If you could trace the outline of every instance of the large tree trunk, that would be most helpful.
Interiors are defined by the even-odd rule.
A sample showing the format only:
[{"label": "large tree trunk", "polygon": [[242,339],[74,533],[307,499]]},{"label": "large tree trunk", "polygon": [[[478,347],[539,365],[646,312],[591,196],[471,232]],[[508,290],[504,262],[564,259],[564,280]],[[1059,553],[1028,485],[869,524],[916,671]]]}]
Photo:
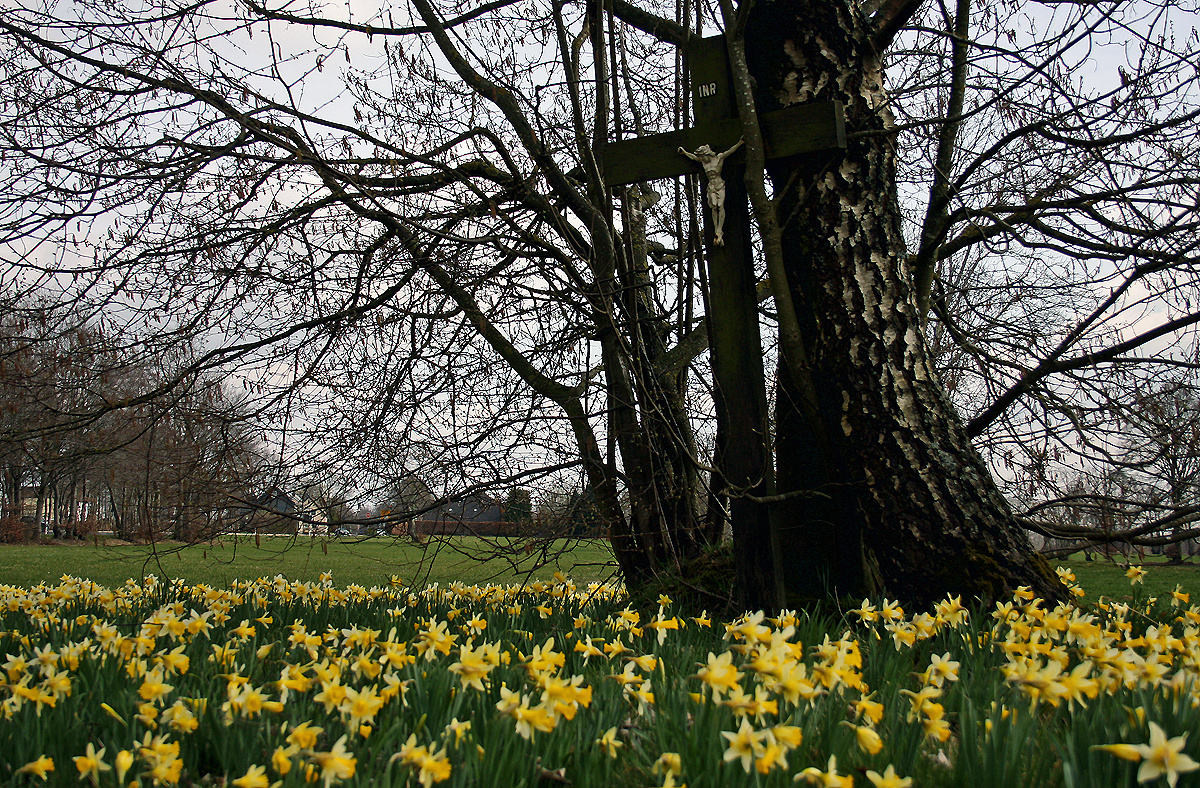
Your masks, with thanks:
[{"label": "large tree trunk", "polygon": [[849,146],[835,161],[775,160],[769,169],[784,226],[785,262],[822,416],[814,425],[795,406],[795,389],[785,368],[781,368],[777,420],[780,430],[777,463],[781,491],[815,489],[829,498],[791,498],[783,518],[783,571],[789,605],[814,595],[881,593],[920,603],[948,594],[993,598],[1018,585],[1031,585],[1041,596],[1061,596],[1062,588],[1021,530],[980,456],[975,452],[932,367],[911,285],[897,199],[893,142],[880,65],[862,16],[850,4],[781,0],[755,7],[746,34],[748,65],[756,83],[760,111],[831,99],[844,102]]}]

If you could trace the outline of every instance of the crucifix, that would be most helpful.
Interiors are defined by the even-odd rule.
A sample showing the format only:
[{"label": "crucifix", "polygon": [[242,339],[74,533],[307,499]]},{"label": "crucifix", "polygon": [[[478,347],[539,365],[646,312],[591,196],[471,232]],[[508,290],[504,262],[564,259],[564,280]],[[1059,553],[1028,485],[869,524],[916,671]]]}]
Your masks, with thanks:
[{"label": "crucifix", "polygon": [[724,246],[723,230],[725,217],[724,203],[726,190],[722,172],[724,161],[744,144],[744,139],[740,139],[734,146],[719,154],[715,152],[707,145],[702,145],[693,153],[681,147],[677,150],[680,154],[697,162],[702,166],[707,184],[706,189],[706,201],[712,213],[714,246]]},{"label": "crucifix", "polygon": [[[730,516],[735,532],[735,551],[739,544],[769,544],[772,538],[767,507],[752,500],[773,493],[773,477],[768,438],[769,417],[759,332],[757,283],[752,255],[741,124],[737,115],[724,36],[690,40],[686,53],[692,86],[695,127],[610,143],[602,152],[605,185],[616,186],[699,172],[705,179],[706,204],[704,232],[709,278],[706,310],[718,416],[718,456],[713,461],[728,489],[750,494],[730,496]],[[831,154],[846,147],[843,110],[840,102],[822,102],[762,113],[759,117],[768,159],[826,152]],[[740,541],[739,530],[750,537]]]}]

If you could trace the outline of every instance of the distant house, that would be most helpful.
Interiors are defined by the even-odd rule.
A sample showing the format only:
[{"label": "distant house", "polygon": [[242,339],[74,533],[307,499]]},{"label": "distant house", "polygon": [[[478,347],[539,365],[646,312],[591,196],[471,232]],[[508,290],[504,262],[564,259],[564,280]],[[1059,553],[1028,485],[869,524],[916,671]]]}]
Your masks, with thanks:
[{"label": "distant house", "polygon": [[484,496],[472,495],[459,501],[449,502],[427,512],[409,523],[408,534],[417,539],[433,535],[462,536],[507,536],[516,534],[516,524],[505,522],[503,503]]},{"label": "distant house", "polygon": [[41,488],[34,486],[25,486],[20,489],[19,507],[8,506],[2,514],[6,516],[17,515],[25,522],[32,525],[36,523],[40,504],[41,512],[41,522],[39,526],[42,533],[60,536],[60,528],[65,533],[69,527],[74,534],[78,522],[94,517],[97,507],[94,498],[71,498],[66,500],[59,498],[53,488]]},{"label": "distant house", "polygon": [[26,517],[36,517],[39,499],[43,493],[39,488],[30,486],[21,487],[20,494],[20,515]]},{"label": "distant house", "polygon": [[277,487],[272,487],[265,492],[250,499],[247,506],[237,508],[231,512],[235,519],[244,522],[238,529],[258,533],[301,534],[324,533],[328,530],[327,519],[322,509],[303,496],[290,494]]}]

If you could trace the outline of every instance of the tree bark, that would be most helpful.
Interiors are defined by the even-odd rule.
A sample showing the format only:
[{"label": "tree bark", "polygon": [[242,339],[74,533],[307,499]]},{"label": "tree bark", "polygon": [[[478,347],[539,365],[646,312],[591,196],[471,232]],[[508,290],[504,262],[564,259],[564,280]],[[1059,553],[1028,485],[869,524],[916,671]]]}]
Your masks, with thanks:
[{"label": "tree bark", "polygon": [[891,123],[874,34],[851,4],[783,1],[756,6],[746,30],[747,60],[762,111],[830,99],[844,102],[849,146],[836,161],[774,160],[769,167],[783,227],[785,264],[820,406],[821,423],[808,423],[787,383],[779,388],[777,423],[788,433],[779,435],[777,461],[781,485],[827,493],[828,498],[794,499],[788,504],[783,537],[784,578],[789,602],[814,594],[882,593],[922,604],[947,594],[994,599],[1017,585],[1030,585],[1044,597],[1062,597],[1062,588],[1022,531],[939,383],[927,351],[900,224]]}]

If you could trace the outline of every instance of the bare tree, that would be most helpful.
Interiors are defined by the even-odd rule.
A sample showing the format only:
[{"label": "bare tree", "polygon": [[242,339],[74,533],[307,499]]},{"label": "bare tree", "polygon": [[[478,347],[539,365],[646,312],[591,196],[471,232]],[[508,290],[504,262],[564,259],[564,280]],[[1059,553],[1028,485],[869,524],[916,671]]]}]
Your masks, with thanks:
[{"label": "bare tree", "polygon": [[1134,382],[1130,405],[1121,411],[1120,459],[1107,465],[1108,473],[1100,484],[1089,485],[1092,496],[1079,489],[1070,500],[1075,505],[1087,501],[1107,542],[1124,541],[1134,546],[1160,548],[1176,559],[1188,554],[1200,529],[1196,524],[1200,517],[1200,404],[1190,376],[1176,376],[1174,380],[1163,383]]}]

